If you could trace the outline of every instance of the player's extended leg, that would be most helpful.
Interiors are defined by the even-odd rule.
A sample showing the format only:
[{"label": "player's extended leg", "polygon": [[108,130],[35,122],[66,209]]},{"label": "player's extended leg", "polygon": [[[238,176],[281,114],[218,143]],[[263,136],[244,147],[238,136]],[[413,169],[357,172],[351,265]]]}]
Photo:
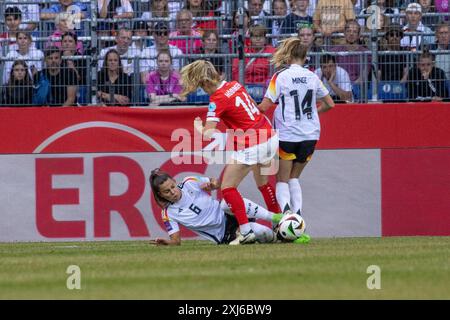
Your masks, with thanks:
[{"label": "player's extended leg", "polygon": [[291,172],[290,178],[288,182],[291,200],[292,209],[291,207],[292,212],[301,214],[302,210],[302,191],[300,183],[299,178],[303,170],[308,162],[301,163],[299,162],[294,162]]},{"label": "player's extended leg", "polygon": [[276,198],[283,212],[287,211],[287,210],[291,209],[291,195],[288,182],[289,180],[293,165],[293,161],[280,159],[279,164],[279,170],[277,175],[276,194]]},{"label": "player's extended leg", "polygon": [[271,229],[266,226],[257,223],[251,222],[251,226],[256,236],[257,241],[261,243],[266,243],[277,242],[277,237],[275,233]]},{"label": "player's extended leg", "polygon": [[265,202],[266,206],[269,211],[277,213],[281,212],[280,206],[277,201],[276,194],[275,190],[273,186],[269,181],[269,176],[262,174],[262,170],[267,167],[270,167],[270,162],[266,165],[257,165],[252,168],[253,172],[254,178],[259,190],[261,193]]},{"label": "player's extended leg", "polygon": [[235,216],[240,226],[240,231],[243,236],[251,232],[252,230],[247,218],[245,204],[243,199],[237,188],[240,183],[251,170],[251,166],[243,164],[237,163],[233,163],[226,166],[224,174],[222,180],[222,187],[221,189],[223,197],[229,207]]},{"label": "player's extended leg", "polygon": [[[249,218],[260,219],[272,222],[276,224],[280,221],[283,215],[279,213],[273,213],[265,209],[265,208],[250,200],[245,198],[243,198],[245,204],[247,217]],[[221,208],[224,212],[231,213],[231,211],[225,201],[221,201]]]}]

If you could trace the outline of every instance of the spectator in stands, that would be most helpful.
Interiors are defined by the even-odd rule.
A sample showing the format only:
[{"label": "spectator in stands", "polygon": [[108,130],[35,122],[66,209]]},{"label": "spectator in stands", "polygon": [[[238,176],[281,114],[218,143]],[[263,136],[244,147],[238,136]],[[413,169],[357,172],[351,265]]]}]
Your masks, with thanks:
[{"label": "spectator in stands", "polygon": [[4,17],[5,21],[6,31],[0,34],[1,46],[8,48],[8,51],[15,50],[17,49],[17,46],[13,47],[16,43],[17,37],[17,32],[20,31],[20,26],[22,19],[22,13],[18,7],[8,7],[5,11]]},{"label": "spectator in stands", "polygon": [[99,64],[98,63],[99,70],[102,68],[106,54],[112,49],[115,49],[119,54],[121,58],[121,63],[122,71],[128,75],[132,75],[135,71],[137,72],[140,70],[135,70],[135,62],[138,67],[139,60],[134,58],[141,56],[141,52],[138,48],[134,48],[131,46],[132,42],[132,31],[123,27],[116,36],[116,46],[111,47],[102,49],[100,53]]},{"label": "spectator in stands", "polygon": [[56,47],[48,47],[45,52],[45,69],[35,75],[33,82],[38,86],[43,74],[44,74],[50,84],[50,95],[47,100],[49,106],[70,106],[75,105],[76,101],[77,85],[77,77],[75,72],[70,68],[63,68],[62,65],[61,51]]},{"label": "spectator in stands", "polygon": [[[341,56],[337,56],[336,60],[338,64],[344,68],[348,73],[353,84],[354,83],[362,83],[363,81],[367,81],[371,68],[371,55],[353,54],[348,54]],[[344,34],[345,38],[345,44],[332,47],[331,52],[342,52],[346,53],[351,52],[359,52],[368,51],[367,48],[359,44],[360,34],[360,26],[356,20],[351,20],[346,23]]]},{"label": "spectator in stands", "polygon": [[277,43],[283,38],[279,35],[283,34],[282,29],[283,26],[285,22],[285,17],[286,17],[287,13],[287,5],[285,1],[286,0],[273,0],[272,5],[272,15],[277,16],[284,17],[284,18],[274,19],[272,21],[272,25],[271,32],[272,36],[274,36],[272,39],[272,46],[275,47],[279,44]]},{"label": "spectator in stands", "polygon": [[[233,12],[233,27],[232,25],[233,32],[231,36],[231,39],[229,43],[230,52],[233,53],[233,52],[237,52],[238,45],[239,27],[239,18],[238,11]],[[250,14],[248,10],[244,9],[243,14],[243,25],[244,37],[245,47],[249,47],[250,45],[250,36],[249,32],[250,22]]]},{"label": "spectator in stands", "polygon": [[145,21],[147,21],[148,27],[151,31],[155,28],[156,22],[150,21],[148,21],[154,18],[166,18],[171,17],[171,20],[175,20],[176,16],[175,14],[170,14],[168,0],[152,0],[151,3],[150,11],[147,11],[143,13],[141,19]]},{"label": "spectator in stands", "polygon": [[178,101],[186,101],[185,97],[179,96],[183,89],[180,80],[180,76],[178,72],[172,69],[172,58],[169,51],[160,51],[157,56],[157,70],[150,73],[147,80],[147,86],[146,90],[150,100],[150,106],[157,106],[161,104],[166,104]]},{"label": "spectator in stands", "polygon": [[110,49],[105,56],[105,61],[98,78],[98,85],[99,89],[97,93],[98,98],[106,105],[119,106],[129,106],[132,98],[132,79],[123,71],[122,60],[119,52],[115,49]]},{"label": "spectator in stands", "polygon": [[320,78],[330,93],[330,95],[336,103],[344,103],[352,100],[352,85],[348,73],[342,68],[336,65],[336,61],[334,56],[327,54],[320,57],[322,58],[320,60],[321,67],[315,71],[316,75]]},{"label": "spectator in stands", "polygon": [[[400,41],[403,36],[403,32],[402,27],[398,24],[391,24],[386,30],[384,37],[385,37],[386,41],[381,51],[387,51],[387,54],[378,54],[378,79],[382,81],[398,81],[405,82],[408,74],[408,60],[407,51],[400,46]],[[405,52],[405,54],[398,54],[399,50]]]},{"label": "spectator in stands", "polygon": [[[245,59],[245,84],[258,84],[266,85],[267,80],[271,77],[270,63],[269,62],[270,57],[253,57]],[[266,31],[267,31],[265,27],[261,25],[255,25],[250,28],[250,38],[251,44],[249,48],[246,48],[246,53],[252,54],[261,54],[265,53],[272,54],[275,52],[275,48],[268,44],[267,45]],[[238,81],[239,81],[239,60],[235,58],[232,65],[232,79]]]},{"label": "spectator in stands", "polygon": [[177,30],[169,34],[169,38],[182,36],[189,37],[184,39],[174,39],[169,41],[169,43],[178,47],[184,54],[195,53],[200,49],[202,44],[200,39],[201,35],[197,30],[193,29],[193,18],[192,13],[188,10],[184,9],[177,13],[176,24]]},{"label": "spectator in stands", "polygon": [[78,86],[78,97],[80,97],[76,100],[80,103],[85,103],[87,100],[87,90],[86,86],[87,82],[87,74],[88,68],[86,59],[75,58],[84,54],[78,50],[77,42],[78,44],[77,38],[78,39],[77,35],[73,32],[67,32],[62,35],[61,42],[61,49],[63,60],[62,65],[63,69],[71,68],[75,72]]},{"label": "spectator in stands", "polygon": [[[399,14],[399,9],[388,6],[388,2],[392,2],[392,0],[378,0],[376,5],[379,10],[378,20],[372,20],[371,16],[364,18],[358,19],[358,22],[363,29],[370,32],[374,28],[380,30],[382,30],[388,26],[391,22],[394,23],[394,19],[392,19],[385,14]],[[373,9],[369,1],[369,7],[364,8],[358,13],[361,15],[370,14],[370,15],[374,14]]]},{"label": "spectator in stands", "polygon": [[[208,30],[203,34],[202,39],[203,44],[202,47],[198,53],[201,54],[220,54],[219,49],[219,36],[215,30]],[[222,79],[225,79],[225,72],[224,67],[225,63],[224,58],[220,57],[206,57],[201,59],[203,59],[211,62],[214,66],[217,71],[221,76]],[[192,62],[198,59],[193,59]]]},{"label": "spectator in stands", "polygon": [[[176,17],[179,11],[180,12],[182,10],[182,6],[184,1],[176,0],[168,0],[169,14],[171,22],[172,21],[176,21]],[[174,23],[174,25],[170,24],[171,30],[175,28],[176,27]]]},{"label": "spectator in stands", "polygon": [[19,27],[22,30],[31,32],[35,30],[39,22],[39,4],[32,4],[33,1],[37,3],[42,2],[39,0],[27,0],[31,3],[21,4],[19,3],[24,0],[22,0],[8,0],[7,8],[12,7],[17,7],[21,11],[22,17],[22,22]]},{"label": "spectator in stands", "polygon": [[433,47],[433,50],[437,50],[436,55],[435,63],[436,61],[436,66],[444,71],[448,80],[450,80],[450,53],[444,53],[440,54],[440,52],[450,50],[450,26],[446,23],[440,23],[436,28],[436,43]]},{"label": "spectator in stands", "polygon": [[435,40],[433,35],[429,35],[433,33],[431,29],[423,24],[421,20],[422,18],[422,8],[420,4],[416,3],[410,3],[406,9],[406,15],[407,25],[403,29],[405,34],[401,41],[401,46],[407,48],[411,51],[421,50],[424,46],[428,46],[434,43]]},{"label": "spectator in stands", "polygon": [[[214,10],[209,10],[207,5],[208,3],[204,0],[187,0],[185,9],[189,10],[192,13],[193,17],[200,18],[210,17],[214,17]],[[217,30],[217,24],[216,20],[208,20],[200,21],[202,20],[193,21],[193,28],[202,34],[208,30]]]},{"label": "spectator in stands", "polygon": [[[100,19],[108,19],[112,20],[121,19],[132,19],[134,14],[132,6],[129,0],[97,0],[98,4],[98,15]],[[107,37],[112,35],[116,35],[118,31],[124,23],[120,25],[115,22],[100,21],[98,24],[98,37]],[[102,41],[101,47],[106,46],[110,46],[112,45],[110,41]],[[123,25],[127,28],[131,28],[131,26]]]},{"label": "spectator in stands", "polygon": [[448,14],[450,11],[450,5],[449,0],[435,0],[435,9],[437,13],[447,13],[447,15],[443,17],[441,17],[441,20],[448,22],[450,19],[450,15]]},{"label": "spectator in stands", "polygon": [[28,71],[28,66],[25,61],[21,60],[15,60],[12,66],[8,81],[3,89],[1,97],[1,104],[6,106],[21,107],[31,106],[32,102],[33,90],[33,83]]},{"label": "spectator in stands", "polygon": [[298,37],[301,41],[302,44],[308,47],[308,54],[305,62],[304,67],[314,72],[314,70],[318,68],[320,56],[309,55],[309,53],[314,52],[320,52],[323,50],[315,44],[315,39],[314,32],[311,26],[304,25],[299,27],[298,33]]},{"label": "spectator in stands", "polygon": [[422,9],[422,15],[423,15],[422,19],[422,23],[427,26],[430,27],[431,30],[435,31],[436,26],[438,25],[440,21],[440,17],[438,16],[424,16],[424,14],[431,13],[436,13],[435,6],[434,8],[433,0],[418,0],[418,3],[421,5]]},{"label": "spectator in stands", "polygon": [[158,22],[154,27],[153,31],[154,45],[144,49],[141,55],[140,65],[141,79],[142,83],[145,84],[148,77],[149,72],[156,70],[156,58],[158,53],[162,50],[167,50],[170,52],[172,59],[172,66],[174,70],[179,71],[182,66],[182,57],[183,53],[177,46],[169,44],[169,29],[168,25],[164,22]]},{"label": "spectator in stands", "polygon": [[41,10],[40,19],[46,21],[54,21],[58,13],[64,12],[68,12],[71,16],[71,23],[75,23],[75,29],[79,30],[82,35],[85,31],[82,24],[77,22],[90,16],[90,10],[88,6],[84,3],[79,2],[75,2],[72,0],[59,0],[59,3],[51,5],[50,8]]},{"label": "spectator in stands", "polygon": [[295,10],[290,14],[286,18],[284,22],[282,30],[282,34],[288,34],[297,33],[301,25],[311,26],[313,25],[313,21],[312,17],[307,14],[307,9],[309,4],[309,0],[295,0]]},{"label": "spectator in stands", "polygon": [[148,39],[149,34],[148,31],[148,26],[146,22],[144,21],[135,21],[133,27],[133,36],[139,38],[135,40],[134,40],[132,44],[132,48],[136,48],[142,52],[144,49],[152,45],[152,43],[150,39]]},{"label": "spectator in stands", "polygon": [[10,75],[13,63],[16,60],[22,60],[26,62],[28,66],[28,70],[30,77],[33,77],[36,72],[42,70],[42,62],[44,58],[43,52],[31,46],[31,41],[32,41],[30,33],[25,31],[19,31],[17,34],[17,49],[9,51],[5,58],[6,59],[3,74],[3,79],[2,83],[6,84]]},{"label": "spectator in stands", "polygon": [[265,29],[271,29],[271,21],[270,19],[266,19],[264,18],[271,15],[268,12],[264,11],[263,8],[265,0],[248,0],[248,10],[251,18],[250,23],[250,25],[261,25],[265,27],[267,28]]},{"label": "spectator in stands", "polygon": [[418,61],[417,66],[409,70],[407,90],[408,90],[408,99],[416,101],[441,101],[441,100],[449,97],[446,86],[446,78],[443,70],[435,67],[432,54],[426,51],[420,55]]},{"label": "spectator in stands", "polygon": [[[353,3],[349,0],[318,0],[315,12],[313,18],[314,26],[317,32],[322,33],[324,38],[329,38],[333,33],[342,32],[344,31],[347,21],[355,19],[355,14],[353,10]],[[333,44],[341,44],[345,41],[336,38],[332,40]]]},{"label": "spectator in stands", "polygon": [[[56,29],[52,35],[49,38],[46,44],[45,43],[45,48],[52,46],[56,47],[61,48],[61,39],[62,35],[68,32],[73,32],[73,26],[70,22],[70,14],[66,12],[63,12],[56,15],[55,21],[55,25]],[[81,41],[77,41],[76,46],[77,51],[81,54],[83,53],[83,45]]]}]

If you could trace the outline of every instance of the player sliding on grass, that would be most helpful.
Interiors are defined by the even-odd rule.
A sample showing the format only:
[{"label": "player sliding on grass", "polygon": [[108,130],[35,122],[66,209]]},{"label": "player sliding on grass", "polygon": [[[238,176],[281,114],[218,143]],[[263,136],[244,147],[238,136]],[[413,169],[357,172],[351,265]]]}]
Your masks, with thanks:
[{"label": "player sliding on grass", "polygon": [[[273,106],[275,102],[280,101],[274,113],[274,123],[279,133],[279,152],[280,162],[277,176],[276,195],[279,204],[284,212],[290,210],[301,215],[302,203],[302,193],[299,180],[300,175],[311,158],[320,135],[320,123],[318,113],[324,112],[334,107],[334,103],[323,83],[314,73],[302,67],[306,59],[307,47],[301,44],[301,40],[297,38],[289,38],[281,43],[274,55],[272,61],[276,68],[284,68],[274,74],[270,82],[269,87],[262,102],[258,107],[263,112]],[[316,98],[321,101],[322,105],[316,108]]]},{"label": "player sliding on grass", "polygon": [[[258,110],[255,103],[242,85],[235,81],[229,82],[221,81],[219,74],[210,62],[203,60],[198,60],[182,68],[181,73],[185,95],[196,90],[200,87],[211,96],[205,126],[199,116],[194,120],[194,128],[208,138],[212,136],[218,123],[222,121],[229,128],[234,130],[234,149],[230,160],[227,164],[223,175],[221,189],[223,197],[235,216],[239,224],[240,232],[238,240],[241,244],[252,243],[256,241],[256,236],[247,218],[245,203],[237,188],[243,179],[252,171],[257,185],[262,194],[269,211],[274,212],[280,212],[281,210],[277,203],[273,186],[268,183],[268,176],[261,175],[261,169],[270,165],[270,162],[275,155],[278,147],[278,138],[270,123]],[[244,132],[244,138],[240,138],[237,132]]]},{"label": "player sliding on grass", "polygon": [[[171,240],[159,238],[151,242],[158,245],[179,245],[181,240],[179,224],[183,225],[201,236],[218,244],[228,244],[232,245],[241,244],[236,237],[238,225],[236,218],[232,215],[227,205],[224,201],[220,203],[206,192],[220,188],[218,179],[203,177],[187,177],[179,184],[168,174],[157,168],[150,173],[150,183],[154,198],[159,206],[163,209],[162,214],[163,221]],[[251,218],[262,219],[278,223],[283,215],[270,212],[249,200],[243,199],[247,215]],[[250,224],[257,241],[263,243],[276,242],[277,238],[275,233],[269,228],[263,225],[251,222]]]}]

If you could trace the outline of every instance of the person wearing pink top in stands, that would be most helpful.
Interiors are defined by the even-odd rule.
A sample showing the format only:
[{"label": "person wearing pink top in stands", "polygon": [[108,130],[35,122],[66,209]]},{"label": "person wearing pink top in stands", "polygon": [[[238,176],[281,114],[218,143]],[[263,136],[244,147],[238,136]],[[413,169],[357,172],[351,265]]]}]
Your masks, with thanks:
[{"label": "person wearing pink top in stands", "polygon": [[192,27],[193,23],[193,18],[192,13],[188,10],[183,9],[177,13],[176,22],[176,26],[177,30],[170,33],[169,38],[180,36],[189,36],[189,39],[170,39],[169,44],[177,46],[184,54],[189,54],[194,53],[199,51],[202,46],[201,37],[201,33]]},{"label": "person wearing pink top in stands", "polygon": [[172,68],[172,58],[168,50],[161,50],[156,57],[157,63],[157,70],[149,73],[147,80],[147,86],[146,90],[150,100],[150,106],[157,106],[161,104],[166,104],[178,101],[186,101],[185,97],[179,96],[182,91],[182,86],[180,82],[180,74]]}]

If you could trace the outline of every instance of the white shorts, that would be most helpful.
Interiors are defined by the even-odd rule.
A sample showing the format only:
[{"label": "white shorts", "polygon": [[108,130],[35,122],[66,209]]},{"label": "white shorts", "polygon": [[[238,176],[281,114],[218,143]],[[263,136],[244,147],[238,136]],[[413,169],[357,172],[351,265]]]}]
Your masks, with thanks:
[{"label": "white shorts", "polygon": [[242,150],[234,151],[231,156],[232,159],[240,163],[248,165],[265,164],[271,161],[274,157],[278,149],[279,143],[278,135],[274,134],[269,140],[264,143],[259,144]]}]

